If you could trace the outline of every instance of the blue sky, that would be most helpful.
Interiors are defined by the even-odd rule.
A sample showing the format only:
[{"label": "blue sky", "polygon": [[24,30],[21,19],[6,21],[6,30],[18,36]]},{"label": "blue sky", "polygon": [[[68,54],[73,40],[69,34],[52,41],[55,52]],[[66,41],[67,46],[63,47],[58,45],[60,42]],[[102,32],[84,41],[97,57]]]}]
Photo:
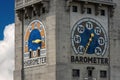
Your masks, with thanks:
[{"label": "blue sky", "polygon": [[0,5],[0,80],[13,80],[14,63],[14,56],[15,52],[13,51],[15,51],[14,46],[15,39],[14,38],[15,31],[14,16],[14,0],[1,0]]},{"label": "blue sky", "polygon": [[4,36],[3,32],[5,28],[5,26],[9,24],[14,23],[14,0],[1,0],[0,5],[0,40],[3,40]]}]

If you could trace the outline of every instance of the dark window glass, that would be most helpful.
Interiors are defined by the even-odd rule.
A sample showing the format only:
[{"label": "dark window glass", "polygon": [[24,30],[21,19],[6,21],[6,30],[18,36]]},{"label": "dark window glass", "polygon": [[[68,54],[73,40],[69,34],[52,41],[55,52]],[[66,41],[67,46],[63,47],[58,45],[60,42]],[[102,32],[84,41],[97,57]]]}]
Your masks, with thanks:
[{"label": "dark window glass", "polygon": [[87,14],[92,14],[92,9],[91,8],[87,8]]},{"label": "dark window glass", "polygon": [[101,70],[100,73],[100,77],[102,78],[106,78],[107,76],[107,71],[103,70]]},{"label": "dark window glass", "polygon": [[38,49],[38,56],[40,56],[40,49]]},{"label": "dark window glass", "polygon": [[105,10],[101,10],[101,16],[105,16]]},{"label": "dark window glass", "polygon": [[77,12],[77,6],[72,6],[72,10],[73,12]]},{"label": "dark window glass", "polygon": [[33,12],[33,16],[36,16],[36,14],[34,10]]},{"label": "dark window glass", "polygon": [[78,69],[73,69],[72,72],[72,76],[75,77],[79,77],[80,75],[80,70]]},{"label": "dark window glass", "polygon": [[28,52],[30,53],[30,59],[32,56],[32,51]]},{"label": "dark window glass", "polygon": [[92,77],[92,70],[88,70],[88,77]]},{"label": "dark window glass", "polygon": [[45,13],[45,7],[42,8],[42,13]]}]

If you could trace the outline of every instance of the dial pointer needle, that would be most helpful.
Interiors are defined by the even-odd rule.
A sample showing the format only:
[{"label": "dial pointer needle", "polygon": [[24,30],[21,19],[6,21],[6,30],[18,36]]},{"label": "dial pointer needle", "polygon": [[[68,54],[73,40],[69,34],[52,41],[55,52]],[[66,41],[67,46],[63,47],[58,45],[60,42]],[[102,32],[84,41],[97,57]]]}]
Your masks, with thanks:
[{"label": "dial pointer needle", "polygon": [[92,43],[92,38],[94,37],[94,33],[91,33],[89,40],[85,48],[84,54],[85,53],[86,53],[87,50],[90,45],[91,41]]}]

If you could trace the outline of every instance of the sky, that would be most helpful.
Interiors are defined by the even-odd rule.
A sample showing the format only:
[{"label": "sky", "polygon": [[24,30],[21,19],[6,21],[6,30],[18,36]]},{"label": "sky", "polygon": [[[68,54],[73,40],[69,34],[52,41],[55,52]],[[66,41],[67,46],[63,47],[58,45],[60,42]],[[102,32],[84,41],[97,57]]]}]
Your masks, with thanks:
[{"label": "sky", "polygon": [[0,5],[0,40],[3,40],[4,37],[3,32],[7,24],[8,25],[12,23],[14,23],[14,0],[1,0]]},{"label": "sky", "polygon": [[14,52],[15,54],[14,49],[14,39],[15,31],[14,16],[14,0],[1,0],[0,5],[0,80],[13,80],[13,76],[14,64]]}]

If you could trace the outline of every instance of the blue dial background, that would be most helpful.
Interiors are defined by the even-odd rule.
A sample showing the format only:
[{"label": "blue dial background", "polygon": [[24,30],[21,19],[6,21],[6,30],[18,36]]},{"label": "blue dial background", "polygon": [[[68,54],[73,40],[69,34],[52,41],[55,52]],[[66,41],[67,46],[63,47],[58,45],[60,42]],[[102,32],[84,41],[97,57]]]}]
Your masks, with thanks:
[{"label": "blue dial background", "polygon": [[95,53],[95,48],[99,46],[98,40],[99,36],[95,34],[94,29],[94,28],[90,30],[88,30],[85,26],[85,30],[84,33],[80,34],[81,38],[81,42],[80,45],[81,45],[85,47],[86,47],[86,46],[89,41],[89,40],[91,33],[94,33],[94,37],[92,38],[92,42],[91,42],[89,47],[88,48],[86,52],[89,54],[91,54]]},{"label": "blue dial background", "polygon": [[31,49],[34,51],[38,49],[39,46],[41,49],[41,43],[37,44],[38,43],[32,43],[33,40],[40,39],[41,41],[41,36],[39,30],[37,29],[35,29],[31,31],[28,42],[28,47],[29,51]]}]

